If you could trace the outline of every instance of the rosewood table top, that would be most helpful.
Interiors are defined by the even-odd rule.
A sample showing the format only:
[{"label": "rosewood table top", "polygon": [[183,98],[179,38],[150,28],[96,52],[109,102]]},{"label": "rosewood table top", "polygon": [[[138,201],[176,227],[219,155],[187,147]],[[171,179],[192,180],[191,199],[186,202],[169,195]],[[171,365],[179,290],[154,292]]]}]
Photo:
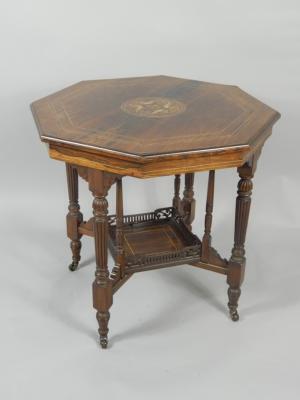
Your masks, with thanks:
[{"label": "rosewood table top", "polygon": [[134,78],[82,81],[33,103],[31,107],[42,141],[49,143],[49,151],[52,158],[114,173],[144,178],[148,177],[229,167],[240,167],[264,142],[271,132],[272,126],[280,116],[277,112],[235,86],[216,84],[165,76],[151,76]]}]

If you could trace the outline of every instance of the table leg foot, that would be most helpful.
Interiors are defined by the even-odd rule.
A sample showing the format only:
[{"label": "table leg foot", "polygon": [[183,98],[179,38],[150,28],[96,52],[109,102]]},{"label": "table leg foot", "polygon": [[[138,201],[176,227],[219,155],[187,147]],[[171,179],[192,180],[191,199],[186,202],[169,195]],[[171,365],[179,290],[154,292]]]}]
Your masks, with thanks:
[{"label": "table leg foot", "polygon": [[101,348],[106,349],[108,345],[108,333],[109,329],[108,328],[108,324],[110,316],[110,314],[108,311],[104,312],[98,311],[96,315],[97,320],[99,325],[99,330],[98,330],[100,337],[100,344]]},{"label": "table leg foot", "polygon": [[108,345],[108,341],[107,338],[100,338],[100,344],[102,349],[106,349]]},{"label": "table leg foot", "polygon": [[79,240],[72,240],[70,244],[70,245],[72,252],[72,262],[69,266],[69,270],[71,271],[75,271],[77,268],[79,264],[81,258],[80,254],[81,248],[81,241]]},{"label": "table leg foot", "polygon": [[240,296],[241,292],[241,289],[237,288],[239,289],[230,288],[229,286],[228,291],[228,296],[229,300],[228,305],[230,316],[233,322],[234,321],[238,321],[239,319],[239,315],[237,310],[238,304],[238,300]]}]

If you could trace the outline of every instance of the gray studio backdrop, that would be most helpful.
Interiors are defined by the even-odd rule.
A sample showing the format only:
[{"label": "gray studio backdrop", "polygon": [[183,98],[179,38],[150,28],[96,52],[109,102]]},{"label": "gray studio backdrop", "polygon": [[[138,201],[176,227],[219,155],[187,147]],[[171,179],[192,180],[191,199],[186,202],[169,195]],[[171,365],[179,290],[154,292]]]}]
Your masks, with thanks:
[{"label": "gray studio backdrop", "polygon": [[[299,399],[300,273],[298,256],[300,232],[299,128],[300,92],[300,2],[291,0],[215,1],[161,1],[1,0],[0,5],[0,81],[1,166],[0,373],[0,398],[5,399],[78,399],[106,395],[108,399],[122,398],[141,399],[214,398],[235,399]],[[161,74],[236,85],[281,112],[282,117],[264,148],[254,181],[253,202],[247,242],[248,265],[240,303],[241,320],[235,324],[228,320],[226,308],[226,283],[222,276],[185,266],[137,275],[118,293],[111,314],[111,349],[103,352],[97,346],[97,326],[91,302],[91,285],[94,271],[93,242],[87,238],[83,241],[83,268],[73,275],[66,269],[71,257],[65,233],[67,198],[64,164],[49,160],[45,146],[40,143],[29,108],[30,102],[80,80],[149,75]],[[224,256],[228,256],[233,242],[233,220],[237,173],[232,170],[217,172],[213,238],[214,245]],[[125,212],[144,211],[171,204],[173,181],[170,176],[154,180],[124,179]],[[198,211],[193,231],[202,235],[204,203],[207,174],[196,175],[195,188]],[[87,218],[91,212],[91,198],[85,184],[81,184],[81,206]],[[113,189],[108,199],[114,201]]]}]

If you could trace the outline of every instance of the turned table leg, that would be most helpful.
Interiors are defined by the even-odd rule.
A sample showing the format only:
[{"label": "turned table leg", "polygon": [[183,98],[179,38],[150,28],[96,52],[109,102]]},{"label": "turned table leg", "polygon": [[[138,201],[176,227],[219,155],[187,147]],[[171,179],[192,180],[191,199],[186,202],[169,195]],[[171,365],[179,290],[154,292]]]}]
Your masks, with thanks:
[{"label": "turned table leg", "polygon": [[185,187],[183,193],[183,198],[181,204],[182,211],[184,219],[184,221],[189,230],[192,230],[192,225],[191,225],[194,219],[195,215],[195,203],[193,187],[194,183],[194,173],[186,173],[185,176]]},{"label": "turned table leg", "polygon": [[78,230],[79,225],[83,220],[83,216],[80,211],[80,207],[78,201],[78,175],[76,167],[66,163],[66,169],[68,188],[69,202],[68,213],[66,218],[67,222],[67,235],[71,240],[70,246],[72,251],[72,262],[69,266],[70,271],[75,271],[77,268],[80,260],[81,240],[80,242],[81,235]]},{"label": "turned table leg", "polygon": [[177,210],[178,214],[181,214],[181,207],[180,188],[180,182],[181,178],[179,174],[175,175],[174,184],[174,195],[172,204],[175,209]]},{"label": "turned table leg", "polygon": [[108,221],[107,217],[108,211],[108,203],[106,197],[109,189],[113,181],[112,175],[98,170],[90,170],[88,172],[89,187],[92,192],[94,197],[93,204],[94,226],[96,265],[95,279],[93,283],[93,305],[97,312],[96,316],[99,326],[100,344],[102,348],[106,348],[108,343],[108,324],[110,316],[109,310],[113,301],[112,286],[112,282],[109,276],[109,272],[107,263],[108,259],[108,254],[107,250],[108,244]]},{"label": "turned table leg", "polygon": [[229,262],[229,266],[227,280],[229,286],[228,293],[229,302],[228,303],[231,319],[236,322],[239,318],[239,315],[237,311],[238,302],[241,292],[240,288],[243,281],[246,261],[245,254],[245,250],[244,246],[250,208],[252,187],[253,169],[250,165],[246,164],[237,169],[240,177],[238,185],[238,195],[236,199],[235,224],[234,244]]},{"label": "turned table leg", "polygon": [[214,189],[215,179],[215,170],[210,170],[209,173],[208,182],[207,195],[206,206],[205,221],[205,225],[204,234],[202,239],[201,254],[201,259],[204,263],[209,261],[211,242],[212,238],[211,237],[211,230],[213,214]]},{"label": "turned table leg", "polygon": [[125,255],[124,248],[123,225],[123,196],[122,181],[122,177],[116,179],[116,249],[117,255],[116,260],[116,264],[113,269],[111,274],[111,278],[114,282],[119,279],[123,279],[125,275]]}]

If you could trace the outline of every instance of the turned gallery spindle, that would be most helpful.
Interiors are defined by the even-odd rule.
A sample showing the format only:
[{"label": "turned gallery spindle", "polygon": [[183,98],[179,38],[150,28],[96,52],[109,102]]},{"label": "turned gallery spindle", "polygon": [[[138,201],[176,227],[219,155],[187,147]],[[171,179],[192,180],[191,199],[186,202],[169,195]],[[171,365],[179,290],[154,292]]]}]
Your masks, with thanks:
[{"label": "turned gallery spindle", "polygon": [[213,207],[214,193],[215,171],[211,170],[209,173],[208,179],[207,196],[206,206],[205,223],[204,235],[203,236],[202,242],[201,261],[208,262],[209,258],[211,242],[211,235],[212,217]]},{"label": "turned gallery spindle", "polygon": [[83,219],[83,215],[80,211],[80,207],[78,201],[78,175],[76,167],[66,163],[66,169],[68,188],[69,204],[68,209],[69,211],[66,218],[67,226],[67,235],[71,240],[70,245],[72,253],[72,263],[68,266],[71,271],[75,271],[77,267],[81,258],[80,254],[81,248],[81,235],[78,230],[78,228]]},{"label": "turned gallery spindle", "polygon": [[236,321],[240,318],[237,311],[239,296],[240,298],[241,291],[240,287],[243,281],[244,277],[245,264],[246,262],[244,245],[245,243],[248,220],[251,202],[252,184],[253,170],[251,166],[246,164],[238,169],[240,179],[238,185],[238,194],[236,200],[235,223],[234,244],[229,262],[229,268],[227,278],[227,283],[229,284],[228,295],[229,300],[228,305],[232,320]]}]

